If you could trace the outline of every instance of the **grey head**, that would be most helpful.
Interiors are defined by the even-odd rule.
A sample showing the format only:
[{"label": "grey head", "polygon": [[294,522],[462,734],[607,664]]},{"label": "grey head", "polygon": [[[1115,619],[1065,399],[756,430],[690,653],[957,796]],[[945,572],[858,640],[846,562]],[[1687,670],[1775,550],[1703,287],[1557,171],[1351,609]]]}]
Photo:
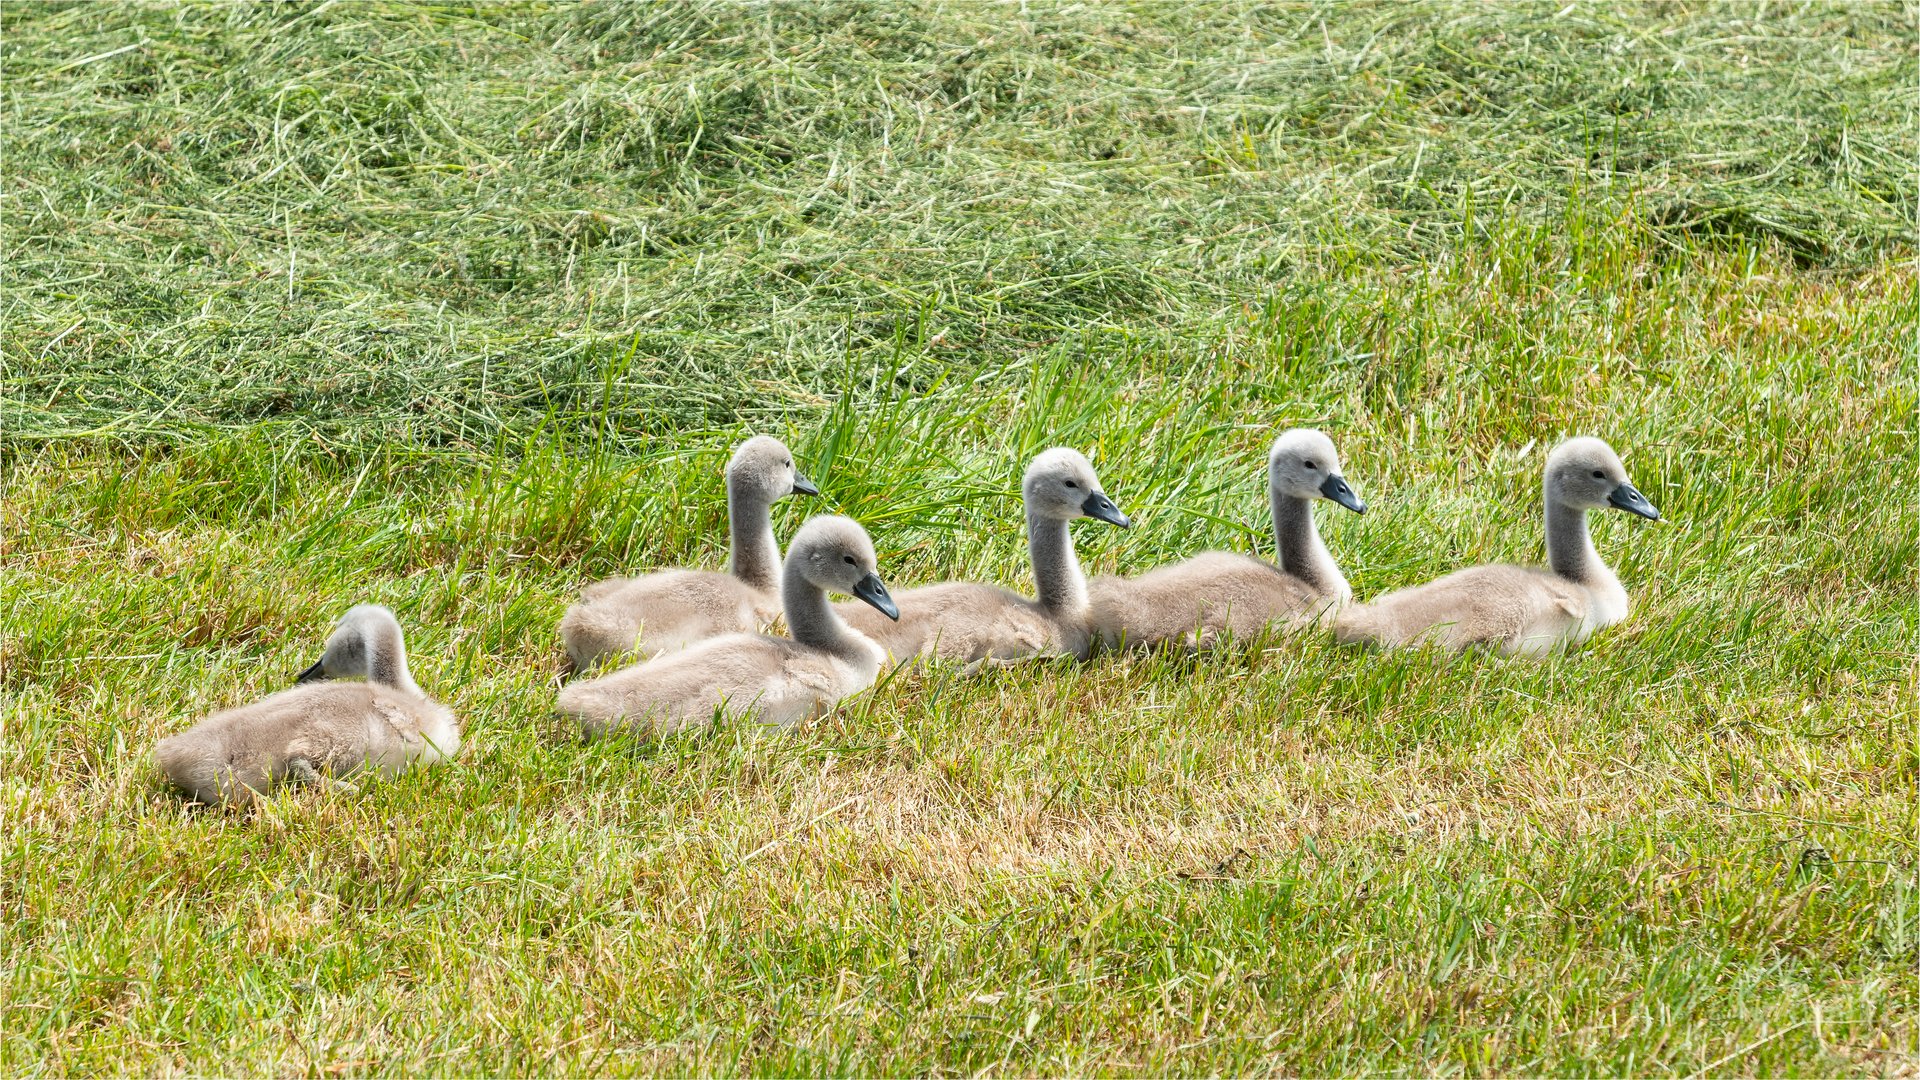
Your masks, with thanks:
[{"label": "grey head", "polygon": [[726,471],[728,491],[752,495],[767,504],[791,494],[819,495],[819,489],[798,471],[791,452],[780,440],[766,436],[756,436],[740,443],[729,461]]},{"label": "grey head", "polygon": [[1325,498],[1357,513],[1365,513],[1366,506],[1344,478],[1339,457],[1332,441],[1322,432],[1312,429],[1289,429],[1276,438],[1270,451],[1268,469],[1270,491],[1274,493],[1307,500]]},{"label": "grey head", "polygon": [[1575,437],[1560,443],[1548,457],[1544,477],[1544,494],[1548,502],[1584,510],[1612,507],[1652,520],[1660,520],[1660,513],[1630,481],[1623,464],[1610,446],[1600,439],[1589,437]]},{"label": "grey head", "polygon": [[817,588],[854,596],[897,621],[899,612],[877,571],[877,558],[869,535],[859,523],[842,516],[824,515],[811,518],[796,532],[788,550],[785,573],[790,576],[797,571],[805,581]]},{"label": "grey head", "polygon": [[322,658],[297,676],[297,684],[337,678],[363,678],[389,685],[407,685],[410,681],[406,668],[403,633],[393,611],[381,605],[366,604],[353,607],[339,620],[327,640]]},{"label": "grey head", "polygon": [[1053,448],[1038,454],[1027,468],[1023,481],[1023,497],[1028,511],[1054,521],[1069,521],[1085,516],[1124,528],[1130,528],[1130,519],[1118,509],[1104,491],[1089,461],[1079,452],[1069,448]]}]

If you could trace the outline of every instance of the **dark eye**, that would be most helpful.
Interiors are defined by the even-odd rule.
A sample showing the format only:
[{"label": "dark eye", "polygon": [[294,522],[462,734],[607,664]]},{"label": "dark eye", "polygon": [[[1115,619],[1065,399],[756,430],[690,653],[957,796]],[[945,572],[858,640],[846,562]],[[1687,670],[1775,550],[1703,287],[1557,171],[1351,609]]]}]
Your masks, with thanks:
[{"label": "dark eye", "polygon": [[847,555],[842,557],[846,564],[851,565],[855,564],[855,560],[851,555]]},{"label": "dark eye", "polygon": [[1078,490],[1078,484],[1074,481],[1068,480],[1064,482],[1067,488]]},{"label": "dark eye", "polygon": [[1597,479],[1604,479],[1604,471],[1600,470],[1594,470],[1591,475]]},{"label": "dark eye", "polygon": [[1312,460],[1304,461],[1304,467],[1309,470],[1317,470],[1318,468],[1317,464]]}]

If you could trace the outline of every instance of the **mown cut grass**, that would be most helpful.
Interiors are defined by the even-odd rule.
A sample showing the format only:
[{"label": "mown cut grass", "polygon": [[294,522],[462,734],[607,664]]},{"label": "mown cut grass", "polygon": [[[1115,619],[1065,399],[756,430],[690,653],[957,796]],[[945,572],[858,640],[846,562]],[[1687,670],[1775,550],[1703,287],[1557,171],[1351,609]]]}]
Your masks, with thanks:
[{"label": "mown cut grass", "polygon": [[1099,348],[1117,338],[1175,350],[1291,280],[1416,265],[1524,219],[1580,244],[1593,231],[1631,230],[1655,253],[1768,247],[1809,268],[1869,266],[1907,237],[1913,214],[1911,17],[1898,6],[1579,8],[1407,5],[1312,7],[1037,6],[1004,16],[981,6],[806,5],[352,5],[227,8],[10,5],[4,49],[9,160],[8,428],[20,435],[139,432],[295,418],[341,439],[477,440],[555,410],[573,416],[603,410],[632,439],[755,416],[801,421],[847,361],[905,338],[933,346],[889,380],[902,393],[1067,335]]},{"label": "mown cut grass", "polygon": [[[0,1071],[457,1072],[1899,1073],[1914,1067],[1920,889],[1915,877],[1915,276],[1910,265],[1911,58],[1900,9],[1668,8],[1622,13],[1505,8],[1082,9],[681,7],[8,8],[5,569]],[[579,584],[615,571],[721,560],[720,463],[743,431],[782,434],[827,495],[777,511],[781,535],[820,508],[868,522],[891,580],[1026,580],[1013,493],[1024,457],[1056,441],[1086,448],[1135,530],[1078,529],[1089,569],[1133,571],[1210,546],[1265,551],[1258,469],[1276,427],[1326,427],[1373,510],[1322,525],[1362,597],[1485,559],[1538,559],[1538,463],[1562,433],[1605,435],[1668,521],[1596,520],[1596,541],[1635,595],[1635,616],[1576,654],[1540,664],[1349,651],[1314,638],[1198,662],[1140,658],[895,680],[808,728],[582,746],[551,718],[556,620]],[[186,811],[153,773],[151,744],[209,711],[283,687],[346,605],[365,599],[399,610],[421,682],[467,719],[462,760],[340,799],[293,793],[250,818]]]}]

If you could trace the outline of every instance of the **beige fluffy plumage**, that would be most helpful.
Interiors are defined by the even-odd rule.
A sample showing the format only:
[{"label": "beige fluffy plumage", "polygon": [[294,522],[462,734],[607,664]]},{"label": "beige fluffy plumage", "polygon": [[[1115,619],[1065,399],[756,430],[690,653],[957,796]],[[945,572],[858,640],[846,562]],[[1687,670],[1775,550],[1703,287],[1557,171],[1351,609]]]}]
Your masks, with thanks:
[{"label": "beige fluffy plumage", "polygon": [[1517,655],[1540,656],[1566,644],[1577,644],[1599,629],[1622,621],[1629,612],[1629,597],[1614,572],[1600,559],[1591,542],[1586,517],[1588,510],[1613,507],[1656,521],[1661,515],[1631,483],[1617,454],[1602,440],[1582,437],[1563,441],[1549,456],[1542,476],[1549,567],[1543,568],[1491,564],[1460,570],[1428,583],[1387,594],[1368,604],[1346,609],[1335,619],[1335,637],[1342,642],[1397,647],[1430,642],[1452,650],[1483,644]]},{"label": "beige fluffy plumage", "polygon": [[1056,447],[1035,457],[1023,477],[1023,497],[1037,596],[1032,599],[996,585],[967,583],[945,583],[908,589],[897,596],[901,617],[894,623],[844,604],[839,609],[850,624],[883,645],[898,663],[934,658],[970,663],[1055,655],[1086,656],[1090,641],[1090,614],[1086,581],[1073,548],[1068,522],[1087,516],[1126,528],[1131,524],[1104,492],[1090,463],[1078,451]]},{"label": "beige fluffy plumage", "polygon": [[1292,429],[1275,438],[1268,458],[1268,490],[1276,543],[1277,565],[1237,553],[1213,551],[1130,578],[1099,576],[1090,585],[1094,631],[1103,646],[1149,649],[1169,645],[1194,649],[1210,648],[1223,637],[1249,641],[1271,627],[1309,624],[1352,597],[1348,583],[1319,536],[1312,512],[1313,501],[1326,498],[1359,513],[1366,508],[1344,479],[1338,455],[1330,439],[1315,429]]},{"label": "beige fluffy plumage", "polygon": [[770,525],[771,504],[789,494],[818,494],[818,489],[798,472],[789,449],[777,439],[760,435],[740,444],[726,469],[731,554],[729,573],[682,569],[596,582],[583,590],[581,599],[565,613],[559,627],[563,643],[577,670],[585,670],[610,658],[630,654],[647,657],[684,648],[695,642],[724,634],[759,631],[779,617],[778,574],[781,556]]},{"label": "beige fluffy plumage", "polygon": [[[176,787],[204,803],[246,804],[284,781],[319,781],[323,775],[341,776],[367,769],[392,774],[456,754],[462,734],[453,713],[425,696],[410,676],[400,624],[386,607],[364,604],[348,611],[329,636],[322,659],[300,675],[298,685],[254,703],[214,714],[185,732],[162,740],[155,750],[161,770]],[[365,682],[347,683],[324,681],[340,677],[364,677]]]},{"label": "beige fluffy plumage", "polygon": [[663,734],[706,723],[720,713],[772,725],[787,725],[824,714],[844,698],[871,686],[886,658],[881,646],[846,626],[827,599],[827,589],[854,595],[885,614],[897,614],[877,571],[873,545],[863,528],[845,517],[811,518],[794,537],[783,569],[781,591],[791,639],[759,634],[727,634],[561,689],[558,710],[578,723],[589,737],[632,728]]}]

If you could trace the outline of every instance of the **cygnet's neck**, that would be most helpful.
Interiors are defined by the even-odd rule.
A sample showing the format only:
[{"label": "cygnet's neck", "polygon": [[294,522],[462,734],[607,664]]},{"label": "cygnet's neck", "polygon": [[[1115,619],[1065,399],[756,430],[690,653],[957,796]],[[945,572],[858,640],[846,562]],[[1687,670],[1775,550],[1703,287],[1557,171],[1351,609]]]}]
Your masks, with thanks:
[{"label": "cygnet's neck", "polygon": [[1078,562],[1067,522],[1058,520],[1029,509],[1026,517],[1031,560],[1033,564],[1037,599],[1041,606],[1056,617],[1085,615],[1090,611],[1086,580]]},{"label": "cygnet's neck", "polygon": [[363,646],[367,664],[367,682],[418,695],[422,694],[411,675],[405,652],[403,635],[397,625],[383,623],[373,623],[362,628]]},{"label": "cygnet's neck", "polygon": [[737,578],[756,589],[771,592],[779,582],[781,555],[771,527],[770,501],[744,484],[730,481],[728,491],[730,546],[730,571]]},{"label": "cygnet's neck", "polygon": [[794,566],[787,569],[782,576],[781,593],[784,616],[792,639],[803,645],[844,656],[857,656],[864,651],[871,651],[865,639],[850,628],[834,609],[824,589],[812,583]]},{"label": "cygnet's neck", "polygon": [[1288,494],[1270,484],[1270,500],[1276,547],[1277,566],[1283,571],[1303,581],[1319,595],[1332,597],[1344,603],[1352,599],[1350,586],[1320,537],[1312,510],[1312,500]]},{"label": "cygnet's neck", "polygon": [[1557,501],[1549,490],[1546,494],[1545,522],[1548,563],[1556,575],[1584,587],[1601,602],[1601,610],[1595,612],[1603,623],[1626,617],[1627,595],[1616,574],[1599,558],[1589,535],[1586,510]]}]

